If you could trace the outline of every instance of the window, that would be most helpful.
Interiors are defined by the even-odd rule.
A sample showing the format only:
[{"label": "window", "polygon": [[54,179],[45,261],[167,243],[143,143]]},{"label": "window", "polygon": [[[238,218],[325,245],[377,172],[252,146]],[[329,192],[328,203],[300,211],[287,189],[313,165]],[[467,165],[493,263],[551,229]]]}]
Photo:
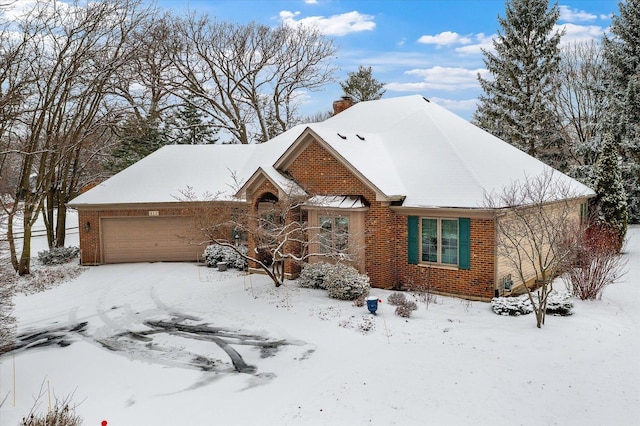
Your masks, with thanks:
[{"label": "window", "polygon": [[423,262],[428,262],[454,265],[458,264],[458,219],[446,219],[422,218],[422,231],[421,258]]},{"label": "window", "polygon": [[319,252],[324,253],[347,252],[348,248],[349,224],[349,218],[342,216],[320,216],[319,219],[320,228],[319,241]]},{"label": "window", "polygon": [[409,264],[427,263],[456,266],[460,269],[470,269],[470,218],[449,219],[409,216],[407,222],[407,244],[408,250],[407,257]]}]

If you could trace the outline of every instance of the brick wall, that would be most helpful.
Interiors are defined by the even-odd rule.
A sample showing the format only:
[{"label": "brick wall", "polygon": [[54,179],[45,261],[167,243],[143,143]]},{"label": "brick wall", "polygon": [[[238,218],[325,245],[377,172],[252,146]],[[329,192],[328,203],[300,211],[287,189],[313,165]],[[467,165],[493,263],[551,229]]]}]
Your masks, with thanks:
[{"label": "brick wall", "polygon": [[371,204],[365,218],[365,267],[373,287],[383,288],[431,286],[432,291],[476,298],[486,299],[493,296],[495,275],[495,234],[493,220],[483,219],[471,219],[471,264],[469,270],[459,270],[455,268],[440,268],[409,264],[408,259],[407,234],[407,217],[399,215],[392,211],[386,203],[376,201],[375,193],[318,143],[313,141],[286,170],[293,178],[311,194],[326,195],[361,195]]},{"label": "brick wall", "polygon": [[471,219],[470,236],[470,269],[464,270],[453,268],[409,264],[408,259],[407,234],[407,218],[398,216],[396,225],[397,229],[403,229],[402,236],[398,241],[398,255],[400,267],[398,277],[398,283],[401,288],[429,290],[436,292],[482,299],[488,299],[494,296],[495,276],[495,230],[494,221],[489,219]]},{"label": "brick wall", "polygon": [[395,215],[386,204],[376,201],[376,194],[317,142],[311,142],[309,146],[305,149],[287,169],[288,173],[312,195],[355,195],[364,197],[370,205],[365,215],[365,268],[374,287],[387,288],[393,287],[397,281],[395,247],[395,236],[398,232],[395,228]]}]

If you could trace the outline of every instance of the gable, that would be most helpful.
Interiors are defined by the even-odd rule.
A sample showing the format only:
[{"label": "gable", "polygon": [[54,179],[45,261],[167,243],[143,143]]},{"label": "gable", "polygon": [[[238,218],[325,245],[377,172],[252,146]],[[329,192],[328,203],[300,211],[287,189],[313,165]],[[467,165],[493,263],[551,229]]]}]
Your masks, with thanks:
[{"label": "gable", "polygon": [[292,176],[294,180],[312,194],[353,195],[363,195],[375,199],[385,196],[374,188],[355,171],[346,164],[324,145],[314,138],[310,137],[304,143],[300,145],[283,171]]}]

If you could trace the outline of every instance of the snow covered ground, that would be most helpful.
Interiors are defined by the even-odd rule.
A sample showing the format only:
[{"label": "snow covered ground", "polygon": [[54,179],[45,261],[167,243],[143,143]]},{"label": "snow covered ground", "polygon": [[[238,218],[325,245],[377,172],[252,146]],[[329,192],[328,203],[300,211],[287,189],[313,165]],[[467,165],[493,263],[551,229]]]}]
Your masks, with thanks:
[{"label": "snow covered ground", "polygon": [[[631,227],[628,247],[629,273],[624,282],[607,288],[602,301],[576,302],[573,317],[549,317],[543,329],[536,329],[533,316],[503,317],[493,314],[488,304],[438,296],[428,307],[422,302],[409,320],[396,316],[385,300],[391,292],[373,290],[383,301],[376,317],[369,314],[365,308],[327,298],[323,291],[298,288],[294,282],[277,289],[263,276],[245,276],[233,271],[220,272],[193,264],[168,263],[109,265],[89,268],[78,277],[42,293],[14,297],[20,334],[46,330],[65,345],[26,349],[0,358],[0,401],[7,397],[0,411],[0,425],[16,425],[34,404],[34,397],[43,389],[39,408],[46,411],[50,399],[72,397],[86,425],[157,425],[636,425],[640,416],[640,227]],[[229,355],[235,352],[249,368],[237,373]],[[229,352],[210,337],[222,336]],[[175,328],[153,328],[159,323]]]}]

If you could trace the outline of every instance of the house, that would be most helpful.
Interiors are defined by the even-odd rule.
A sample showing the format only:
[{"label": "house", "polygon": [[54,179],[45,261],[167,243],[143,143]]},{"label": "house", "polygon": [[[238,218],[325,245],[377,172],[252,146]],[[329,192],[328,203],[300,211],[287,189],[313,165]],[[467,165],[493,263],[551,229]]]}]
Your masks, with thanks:
[{"label": "house", "polygon": [[[78,209],[80,227],[81,261],[87,265],[122,262],[165,261],[196,261],[202,253],[202,238],[194,234],[194,204],[203,203],[210,209],[233,206],[238,209],[258,209],[261,201],[282,198],[292,186],[309,195],[309,201],[303,206],[307,219],[312,226],[345,227],[350,231],[348,244],[358,251],[357,267],[368,274],[375,288],[423,286],[427,283],[432,291],[486,300],[500,290],[507,273],[496,253],[496,210],[483,208],[486,193],[497,192],[510,183],[543,173],[548,166],[420,96],[407,96],[359,103],[322,122],[297,126],[261,145],[241,145],[166,146],[71,201],[68,206]],[[574,189],[576,209],[594,195],[593,190],[556,171],[556,176]],[[295,276],[298,265],[284,264],[288,276]],[[338,110],[344,107],[342,101],[334,105]]]}]

